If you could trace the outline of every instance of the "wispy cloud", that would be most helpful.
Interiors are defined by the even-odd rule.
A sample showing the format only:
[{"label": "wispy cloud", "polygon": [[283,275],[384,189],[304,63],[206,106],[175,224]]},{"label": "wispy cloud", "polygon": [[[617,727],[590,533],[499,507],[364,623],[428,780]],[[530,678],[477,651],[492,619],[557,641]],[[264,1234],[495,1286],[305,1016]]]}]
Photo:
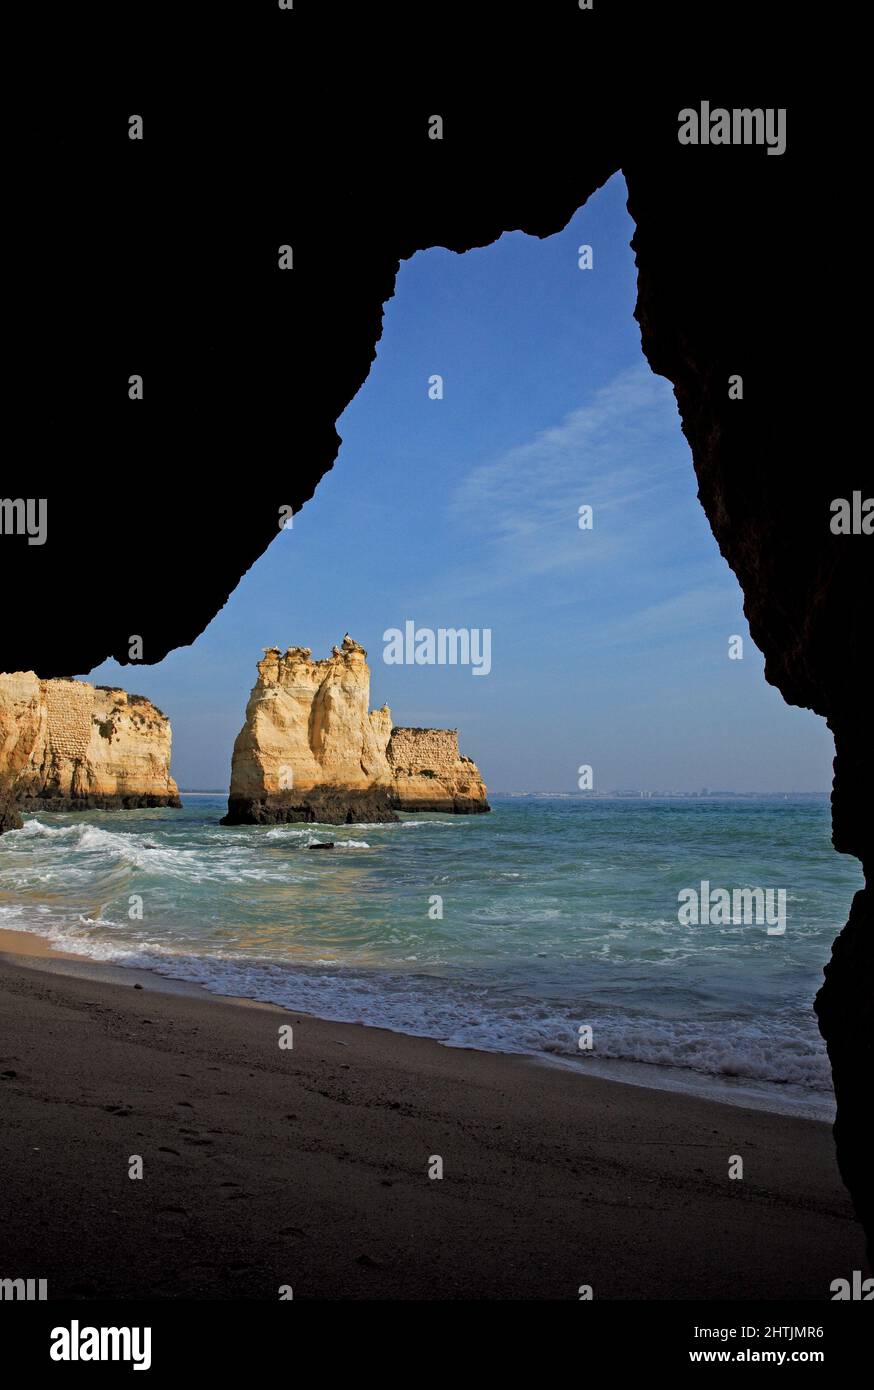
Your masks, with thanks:
[{"label": "wispy cloud", "polygon": [[[642,363],[623,372],[555,426],[540,432],[534,439],[472,469],[448,501],[449,523],[477,545],[477,560],[464,574],[456,571],[452,587],[459,592],[488,592],[566,571],[577,574],[601,572],[641,545],[641,530],[660,523],[675,490],[678,472],[691,467],[670,386]],[[581,504],[594,508],[594,528],[581,533],[577,521]]]},{"label": "wispy cloud", "polygon": [[[703,628],[715,629],[732,617],[735,596],[732,592],[730,578],[726,571],[726,579],[721,582],[686,588],[666,599],[639,607],[624,616],[612,619],[602,634],[599,646],[616,646],[631,643],[642,645],[651,641],[661,642],[665,637],[682,637]],[[739,625],[743,633],[747,629],[742,617]]]}]

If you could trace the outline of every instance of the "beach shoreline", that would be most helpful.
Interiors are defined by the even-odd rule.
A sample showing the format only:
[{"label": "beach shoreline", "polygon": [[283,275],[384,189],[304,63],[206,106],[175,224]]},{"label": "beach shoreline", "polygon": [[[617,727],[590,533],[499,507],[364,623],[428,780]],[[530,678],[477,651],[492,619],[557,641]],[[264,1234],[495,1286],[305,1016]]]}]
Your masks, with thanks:
[{"label": "beach shoreline", "polygon": [[[582,1078],[588,1075],[614,1082],[675,1094],[686,1094],[719,1104],[833,1123],[835,1107],[831,1096],[813,1108],[808,1097],[796,1097],[789,1086],[782,1097],[775,1086],[757,1088],[749,1079],[720,1078],[683,1068],[619,1059],[602,1059],[589,1055],[579,1060],[553,1053],[516,1052],[445,1044],[431,1036],[362,1022],[348,1026],[374,1028],[402,1037],[420,1037],[459,1050],[516,1058]],[[136,979],[149,982],[151,988],[184,995],[220,999],[248,1007],[269,1007],[287,1010],[287,1005],[216,990],[188,979],[141,966],[98,960],[91,956],[57,948],[49,937],[28,931],[0,928],[0,960],[5,956],[58,973],[67,973],[101,982],[133,983]],[[293,1012],[325,1023],[340,1022],[302,1009]]]},{"label": "beach shoreline", "polygon": [[[27,955],[11,953],[12,933],[0,940],[0,1070],[4,1265],[49,1280],[49,1297],[273,1298],[288,1283],[295,1297],[405,1299],[577,1299],[582,1284],[607,1299],[828,1299],[830,1281],[865,1265],[862,1234],[838,1175],[829,1125],[537,1064],[527,1057],[443,1047],[439,1042],[361,1025],[326,1021],[273,1005],[233,1000],[126,967],[100,966],[49,950],[28,933]],[[744,1158],[743,1181],[728,1178],[731,1155]],[[280,1048],[281,1029],[290,1027],[293,1047]],[[142,1179],[128,1176],[135,1157],[142,1161]],[[430,1178],[437,1157],[444,1177]]]},{"label": "beach shoreline", "polygon": [[[438,1039],[446,1046],[534,1058],[543,1065],[741,1106],[834,1122],[834,1103],[829,1065],[811,1005],[833,937],[838,887],[818,870],[827,815],[793,808],[738,814],[733,808],[609,811],[593,806],[570,813],[557,803],[533,811],[497,802],[492,817],[414,817],[392,826],[219,828],[221,799],[206,793],[173,812],[41,816],[1,843],[0,924],[44,935],[58,952],[54,968],[78,955],[191,983],[220,998],[247,997],[320,1017]],[[782,939],[751,928],[681,927],[672,908],[677,883],[696,881],[700,842],[716,829],[741,877],[774,816],[813,857],[798,878],[793,910],[805,929]],[[687,850],[676,855],[670,847],[678,818],[689,832]],[[330,855],[300,853],[324,838],[338,842]],[[633,870],[628,865],[629,834],[639,843]],[[592,1026],[591,1048],[577,1035],[583,1022]]]}]

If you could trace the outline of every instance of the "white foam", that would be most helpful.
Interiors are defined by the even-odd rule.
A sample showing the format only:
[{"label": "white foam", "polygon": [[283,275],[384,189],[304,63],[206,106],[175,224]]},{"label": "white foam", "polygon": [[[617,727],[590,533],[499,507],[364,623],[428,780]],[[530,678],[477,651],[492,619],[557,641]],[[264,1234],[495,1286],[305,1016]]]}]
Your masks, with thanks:
[{"label": "white foam", "polygon": [[57,929],[48,931],[56,946],[101,961],[146,968],[200,985],[217,994],[241,996],[307,1012],[332,1021],[357,1022],[418,1036],[435,1037],[447,1046],[530,1055],[544,1054],[586,1063],[588,1057],[579,1051],[579,1023],[591,1023],[594,1033],[593,1059],[635,1062],[717,1078],[736,1078],[773,1087],[794,1086],[821,1100],[828,1097],[831,1085],[827,1055],[815,1028],[804,1029],[785,1020],[771,1020],[767,1029],[749,1021],[680,1021],[583,1008],[575,1019],[553,1001],[530,999],[513,1001],[482,987],[466,987],[438,979],[376,971],[366,974],[345,968],[332,958],[320,958],[305,966],[227,951],[212,951],[196,956],[156,942],[106,941]]},{"label": "white foam", "polygon": [[[743,929],[681,929],[660,900],[602,891],[602,882],[617,866],[574,859],[573,872],[518,855],[514,839],[498,833],[471,859],[453,854],[454,837],[391,843],[382,831],[476,824],[476,817],[345,826],[235,827],[114,816],[50,826],[35,818],[0,840],[0,887],[3,897],[0,922],[49,937],[56,948],[123,965],[138,965],[202,985],[216,993],[245,996],[342,1020],[440,1039],[448,1045],[550,1057],[583,1067],[588,1059],[578,1048],[578,1025],[589,1022],[595,1030],[594,1061],[639,1064],[711,1079],[730,1078],[770,1088],[797,1087],[820,1099],[830,1091],[828,1062],[813,1020],[788,1004],[783,1011],[744,995],[753,970],[773,969],[774,941]],[[427,892],[454,884],[452,920],[423,922]],[[298,853],[309,845],[329,841],[339,850],[375,852],[324,871],[323,856]],[[145,922],[127,920],[128,894],[135,890],[148,896]],[[629,1001],[609,1009],[582,998],[568,1002],[575,981],[596,1000]],[[804,1000],[803,959],[797,992],[776,997]],[[422,892],[420,916],[408,904],[416,890]],[[707,992],[706,979],[718,980],[721,994]]]},{"label": "white foam", "polygon": [[24,822],[23,827],[16,831],[7,832],[7,834],[23,839],[31,837],[51,838],[75,834],[79,827],[74,825],[70,826],[52,827],[46,825],[35,818]]}]

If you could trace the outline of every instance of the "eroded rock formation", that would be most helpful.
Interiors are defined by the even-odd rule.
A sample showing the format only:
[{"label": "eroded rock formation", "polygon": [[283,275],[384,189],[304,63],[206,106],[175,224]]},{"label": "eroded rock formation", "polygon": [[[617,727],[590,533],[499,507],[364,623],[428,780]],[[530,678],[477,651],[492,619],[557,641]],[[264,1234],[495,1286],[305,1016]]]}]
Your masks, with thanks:
[{"label": "eroded rock formation", "polygon": [[[32,672],[0,673],[0,775],[4,779],[13,817],[20,810],[45,810],[128,809],[141,806],[180,806],[177,786],[169,772],[171,737],[170,721],[145,697],[73,680],[41,680]],[[15,828],[14,820],[4,828]]]},{"label": "eroded rock formation", "polygon": [[457,729],[393,728],[387,749],[387,757],[394,783],[394,794],[400,808],[412,811],[442,811],[463,814],[488,810],[485,785],[473,760],[459,753]]},{"label": "eroded rock formation", "polygon": [[246,710],[246,721],[234,745],[228,811],[223,824],[310,821],[328,823],[395,820],[397,809],[461,812],[488,811],[485,786],[473,761],[459,756],[456,730],[393,729],[389,707],[369,710],[370,674],[365,649],[347,635],[328,659],[313,660],[310,648],[266,649]]}]

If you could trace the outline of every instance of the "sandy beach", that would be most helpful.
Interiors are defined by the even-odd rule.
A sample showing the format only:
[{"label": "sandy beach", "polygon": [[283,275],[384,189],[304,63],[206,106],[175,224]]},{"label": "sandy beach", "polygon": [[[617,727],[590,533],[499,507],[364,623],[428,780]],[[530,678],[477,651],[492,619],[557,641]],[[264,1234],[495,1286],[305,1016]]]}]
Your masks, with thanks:
[{"label": "sandy beach", "polygon": [[[50,1297],[277,1299],[284,1284],[300,1299],[576,1299],[586,1283],[598,1299],[828,1299],[830,1281],[865,1266],[862,1236],[836,1168],[829,1125],[605,1080],[508,1056],[446,1048],[435,1042],[183,990],[146,973],[112,969],[98,979],[95,964],[57,957],[35,936],[5,933],[0,944],[0,1133],[2,1276],[47,1277]],[[743,1157],[744,1180],[728,1180],[730,1155]],[[293,1048],[279,1048],[279,1028],[293,1027]],[[442,1158],[443,1179],[428,1177],[435,1156]],[[128,1176],[134,1155],[142,1159],[142,1179]]]}]

